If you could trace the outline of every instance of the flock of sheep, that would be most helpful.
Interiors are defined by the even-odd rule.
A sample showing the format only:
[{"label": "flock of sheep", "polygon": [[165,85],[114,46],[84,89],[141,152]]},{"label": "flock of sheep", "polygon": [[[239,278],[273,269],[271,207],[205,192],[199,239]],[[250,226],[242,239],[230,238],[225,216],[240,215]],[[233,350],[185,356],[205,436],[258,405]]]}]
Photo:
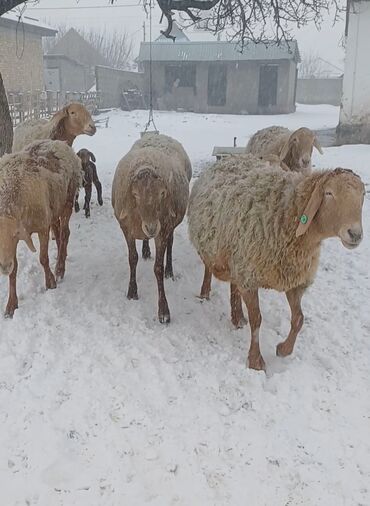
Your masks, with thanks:
[{"label": "flock of sheep", "polygon": [[[245,154],[225,158],[205,170],[195,182],[189,198],[189,185],[192,175],[191,163],[182,145],[171,137],[157,134],[145,134],[118,163],[112,186],[112,202],[114,213],[128,244],[130,275],[127,298],[138,299],[136,272],[138,260],[136,240],[143,240],[143,258],[150,257],[149,239],[154,239],[156,251],[154,268],[158,289],[158,316],[161,323],[170,323],[170,312],[165,292],[164,277],[173,277],[172,252],[174,230],[182,221],[187,210],[190,238],[204,264],[204,275],[200,298],[209,299],[212,276],[230,283],[231,320],[239,328],[245,323],[241,300],[246,304],[251,332],[251,341],[248,358],[248,367],[259,370],[266,368],[258,345],[261,320],[258,296],[259,287],[285,292],[291,311],[291,330],[286,340],[277,346],[277,354],[284,357],[292,353],[296,338],[303,324],[301,300],[306,288],[313,282],[318,265],[321,241],[330,237],[339,237],[346,248],[356,248],[362,240],[362,209],[365,191],[361,178],[350,170],[340,169],[311,172],[311,159],[313,148],[323,152],[315,134],[305,127],[293,132],[281,127],[270,127],[256,133],[249,141]],[[103,204],[101,185],[97,177],[94,154],[83,149],[76,155],[71,147],[76,136],[82,134],[95,135],[95,125],[88,111],[81,104],[70,104],[57,113],[49,120],[28,121],[17,127],[14,134],[13,153],[0,158],[0,273],[9,276],[9,296],[5,314],[11,317],[18,306],[16,286],[18,241],[24,240],[31,251],[36,251],[32,239],[32,233],[38,233],[40,245],[40,262],[44,269],[46,289],[55,288],[57,280],[64,277],[69,235],[69,221],[74,206],[78,211],[78,189],[85,186],[85,215],[90,216],[91,183],[96,185],[99,205]],[[48,245],[51,234],[55,238],[58,251],[55,276],[49,266]]]}]

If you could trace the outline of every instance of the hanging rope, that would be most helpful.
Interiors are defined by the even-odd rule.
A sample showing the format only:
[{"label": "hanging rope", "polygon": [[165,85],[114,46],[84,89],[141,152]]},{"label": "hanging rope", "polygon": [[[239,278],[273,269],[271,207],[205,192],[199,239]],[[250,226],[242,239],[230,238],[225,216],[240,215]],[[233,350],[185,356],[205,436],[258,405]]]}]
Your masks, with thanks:
[{"label": "hanging rope", "polygon": [[146,133],[151,125],[152,125],[154,129],[158,134],[158,131],[154,121],[153,108],[153,87],[152,64],[152,0],[149,0],[149,112],[148,121],[145,126],[144,133]]}]

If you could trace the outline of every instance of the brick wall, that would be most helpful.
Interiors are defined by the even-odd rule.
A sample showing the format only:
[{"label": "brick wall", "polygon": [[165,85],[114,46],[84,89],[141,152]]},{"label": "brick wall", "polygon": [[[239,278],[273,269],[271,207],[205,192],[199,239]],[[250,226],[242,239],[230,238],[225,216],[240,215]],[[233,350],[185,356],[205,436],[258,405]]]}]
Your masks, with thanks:
[{"label": "brick wall", "polygon": [[8,91],[30,91],[41,90],[44,88],[43,77],[43,60],[42,41],[41,36],[27,32],[23,32],[21,26],[18,30],[17,35],[15,30],[3,27],[0,27],[0,71],[3,77],[5,88]]}]

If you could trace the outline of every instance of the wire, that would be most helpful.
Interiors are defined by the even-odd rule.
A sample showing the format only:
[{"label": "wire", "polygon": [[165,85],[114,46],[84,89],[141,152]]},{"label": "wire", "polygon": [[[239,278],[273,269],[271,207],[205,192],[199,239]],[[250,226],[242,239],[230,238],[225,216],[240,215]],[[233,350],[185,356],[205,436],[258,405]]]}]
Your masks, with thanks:
[{"label": "wire", "polygon": [[26,11],[38,11],[42,10],[46,11],[61,10],[77,10],[100,9],[105,9],[120,8],[137,7],[141,5],[140,1],[134,4],[113,5],[95,6],[82,6],[60,7],[42,7],[32,8],[28,7]]},{"label": "wire", "polygon": [[157,128],[154,121],[153,108],[153,93],[152,70],[152,0],[149,0],[149,112],[148,121],[143,132],[147,132],[151,124],[152,124],[156,132],[158,132]]}]

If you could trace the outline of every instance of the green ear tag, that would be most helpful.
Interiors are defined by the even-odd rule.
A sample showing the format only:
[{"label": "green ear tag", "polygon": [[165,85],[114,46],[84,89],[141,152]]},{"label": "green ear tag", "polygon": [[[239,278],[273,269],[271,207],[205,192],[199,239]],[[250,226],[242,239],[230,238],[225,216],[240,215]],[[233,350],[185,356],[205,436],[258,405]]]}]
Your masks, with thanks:
[{"label": "green ear tag", "polygon": [[300,218],[300,222],[304,225],[308,222],[308,218],[307,215],[303,214]]}]

